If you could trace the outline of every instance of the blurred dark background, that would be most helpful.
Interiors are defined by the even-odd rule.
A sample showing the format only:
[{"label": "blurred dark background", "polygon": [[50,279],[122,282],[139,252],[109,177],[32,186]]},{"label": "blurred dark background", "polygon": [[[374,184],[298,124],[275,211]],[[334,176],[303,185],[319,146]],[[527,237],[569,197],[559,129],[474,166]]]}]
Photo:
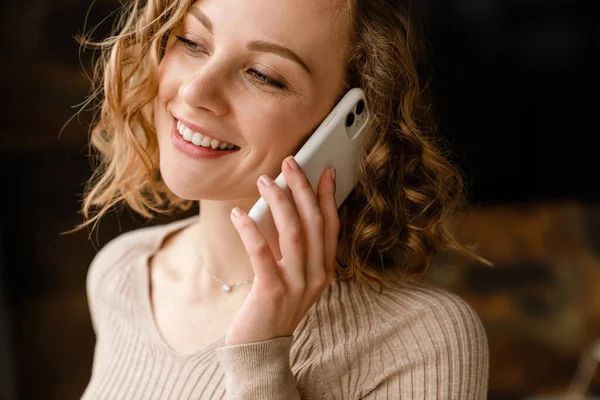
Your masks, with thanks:
[{"label": "blurred dark background", "polygon": [[[426,279],[461,295],[477,310],[488,332],[491,354],[490,399],[510,399],[564,392],[575,373],[580,355],[600,334],[600,192],[595,141],[599,82],[600,23],[593,7],[598,1],[554,0],[431,0],[424,2],[428,11],[434,60],[434,88],[440,116],[440,128],[452,146],[454,157],[468,179],[472,209],[459,229],[466,239],[476,238],[483,254],[498,265],[494,270],[455,259],[431,269]],[[81,53],[73,37],[83,31],[87,15],[87,30],[98,25],[94,38],[107,36],[112,22],[101,22],[120,6],[117,0],[80,1],[66,0],[20,2],[7,0],[0,15],[1,70],[0,173],[2,184],[0,224],[0,399],[76,399],[82,394],[90,375],[94,341],[85,294],[85,278],[88,266],[98,248],[120,233],[145,224],[126,210],[104,218],[98,233],[89,239],[87,231],[61,236],[82,220],[78,212],[84,183],[92,172],[87,153],[88,123],[93,113],[85,112],[67,124],[90,91],[85,72],[91,73],[91,51]],[[600,372],[587,393],[600,395]]]}]

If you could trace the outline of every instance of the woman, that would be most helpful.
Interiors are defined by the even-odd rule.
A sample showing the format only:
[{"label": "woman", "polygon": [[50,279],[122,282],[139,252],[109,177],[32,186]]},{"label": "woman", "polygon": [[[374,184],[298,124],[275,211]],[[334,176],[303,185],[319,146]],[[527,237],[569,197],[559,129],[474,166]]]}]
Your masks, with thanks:
[{"label": "woman", "polygon": [[[129,232],[108,243],[95,257],[88,275],[88,298],[97,341],[92,375],[84,399],[188,399],[228,398],[285,399],[374,398],[485,399],[488,376],[488,346],[484,329],[474,311],[455,295],[418,281],[436,250],[451,249],[477,257],[453,239],[450,219],[462,202],[462,178],[442,156],[416,70],[423,57],[410,3],[398,0],[372,1],[348,0],[170,0],[133,1],[115,36],[98,45],[104,48],[101,113],[92,133],[92,142],[102,161],[86,195],[83,210],[89,225],[114,206],[124,202],[145,217],[187,209],[199,200],[200,216]],[[335,205],[335,171],[324,171],[316,195],[306,184],[306,178],[291,157],[350,87],[364,88],[372,120],[360,159],[359,184],[337,213]],[[261,195],[270,204],[279,234],[279,244],[271,247],[246,214]],[[282,170],[291,188],[297,211],[271,180]]]}]

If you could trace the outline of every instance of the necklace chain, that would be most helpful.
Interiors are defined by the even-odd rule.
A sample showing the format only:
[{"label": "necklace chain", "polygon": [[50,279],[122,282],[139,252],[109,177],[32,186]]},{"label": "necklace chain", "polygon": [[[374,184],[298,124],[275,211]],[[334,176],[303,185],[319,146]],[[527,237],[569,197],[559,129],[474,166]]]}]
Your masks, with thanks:
[{"label": "necklace chain", "polygon": [[216,281],[220,284],[223,291],[227,292],[231,292],[233,288],[252,283],[255,279],[253,278],[231,284],[228,284],[222,280],[206,268],[203,261],[200,257],[196,248],[196,257],[199,261],[201,266],[209,275],[212,279]]}]

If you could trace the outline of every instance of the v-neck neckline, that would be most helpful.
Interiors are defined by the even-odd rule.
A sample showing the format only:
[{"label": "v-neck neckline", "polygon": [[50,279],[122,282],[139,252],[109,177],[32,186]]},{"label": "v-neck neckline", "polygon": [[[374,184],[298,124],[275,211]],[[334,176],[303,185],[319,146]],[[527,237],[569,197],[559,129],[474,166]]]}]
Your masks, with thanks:
[{"label": "v-neck neckline", "polygon": [[151,245],[150,251],[140,258],[138,268],[139,280],[140,284],[138,289],[142,306],[143,322],[155,343],[165,351],[174,357],[181,358],[189,358],[201,356],[209,352],[213,353],[218,348],[224,346],[225,342],[225,335],[222,336],[198,349],[188,352],[179,352],[175,350],[168,344],[157,325],[154,312],[152,305],[151,290],[150,266],[149,261],[162,247],[166,238],[171,234],[183,230],[197,220],[197,215],[189,218],[174,222],[164,227],[164,229],[155,239]]}]

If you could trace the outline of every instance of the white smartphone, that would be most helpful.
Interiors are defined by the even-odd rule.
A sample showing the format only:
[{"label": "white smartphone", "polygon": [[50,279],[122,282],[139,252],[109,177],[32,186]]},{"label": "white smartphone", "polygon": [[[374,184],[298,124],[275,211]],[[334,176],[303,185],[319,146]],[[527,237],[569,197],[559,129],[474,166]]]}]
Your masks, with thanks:
[{"label": "white smartphone", "polygon": [[[324,170],[331,167],[336,168],[336,202],[338,209],[356,185],[357,181],[357,168],[358,152],[363,141],[365,129],[369,121],[369,117],[364,92],[359,88],[352,88],[343,97],[296,154],[293,156],[306,175],[315,193]],[[265,233],[273,231],[273,220],[268,203],[261,197],[250,210],[248,215],[253,219],[261,231]],[[289,198],[293,200],[283,173],[280,173],[274,182],[286,192]]]}]

